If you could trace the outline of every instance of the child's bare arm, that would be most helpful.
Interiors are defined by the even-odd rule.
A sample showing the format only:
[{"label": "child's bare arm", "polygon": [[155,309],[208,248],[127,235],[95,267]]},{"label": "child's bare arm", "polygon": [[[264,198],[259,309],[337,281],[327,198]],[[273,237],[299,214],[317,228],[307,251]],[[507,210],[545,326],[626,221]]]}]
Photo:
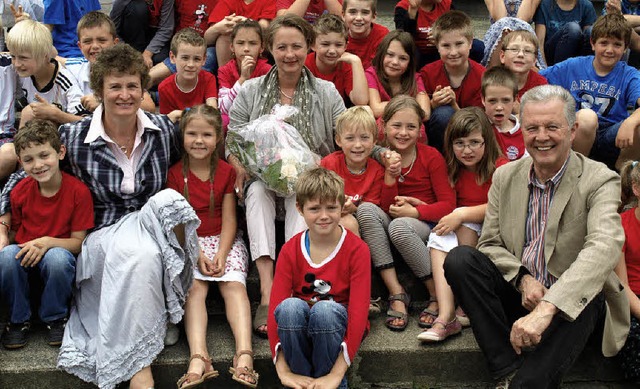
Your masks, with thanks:
[{"label": "child's bare arm", "polygon": [[388,102],[382,102],[381,99],[380,94],[378,90],[374,88],[369,88],[369,105],[372,111],[375,118],[379,118],[382,114]]},{"label": "child's bare arm", "polygon": [[353,54],[345,52],[338,61],[350,64],[352,71],[352,89],[349,95],[351,102],[355,105],[367,105],[369,101],[369,96],[368,85],[362,63],[360,58]]},{"label": "child's bare arm", "polygon": [[545,62],[547,61],[546,59],[544,47],[546,35],[546,27],[543,23],[537,24],[536,22],[535,27],[535,33],[539,40],[541,49],[540,51]]},{"label": "child's bare arm", "polygon": [[11,223],[11,216],[10,212],[0,216],[0,249],[5,247],[13,240],[15,233],[10,229]]},{"label": "child's bare arm", "polygon": [[[485,4],[491,18],[496,21],[502,18],[507,16],[507,11],[503,0],[485,0]],[[524,0],[522,1],[528,1]]]},{"label": "child's bare arm", "polygon": [[226,259],[232,247],[235,237],[237,229],[236,208],[236,199],[235,194],[231,193],[223,195],[222,210],[222,224],[219,244],[218,249],[213,259],[214,265],[214,276],[219,277],[224,274]]},{"label": "child's bare arm", "polygon": [[156,106],[151,96],[148,91],[145,90],[143,94],[142,104],[141,102],[140,108],[148,112],[155,113]]},{"label": "child's bare arm", "polygon": [[45,236],[17,245],[22,249],[16,254],[16,259],[21,258],[21,266],[26,267],[32,267],[38,264],[44,255],[50,248],[59,247],[67,250],[73,254],[77,254],[80,252],[83,240],[86,236],[86,230],[70,232],[70,238],[56,238]]},{"label": "child's bare arm", "polygon": [[218,99],[214,97],[209,97],[211,98],[207,98],[205,104],[217,109],[218,107]]},{"label": "child's bare arm", "polygon": [[440,219],[440,220],[433,230],[437,235],[445,235],[456,230],[464,223],[482,223],[486,210],[486,204],[482,204],[476,206],[459,208]]},{"label": "child's bare arm", "polygon": [[521,19],[528,23],[532,21],[534,15],[541,1],[542,0],[523,0],[517,13],[517,18]]},{"label": "child's bare arm", "polygon": [[277,17],[288,13],[292,13],[297,15],[303,17],[306,11],[310,4],[311,0],[295,0],[288,9],[281,9],[277,11]]},{"label": "child's bare arm", "polygon": [[431,103],[428,94],[425,92],[421,92],[416,95],[416,99],[418,103],[425,113],[424,121],[428,120],[431,114]]}]

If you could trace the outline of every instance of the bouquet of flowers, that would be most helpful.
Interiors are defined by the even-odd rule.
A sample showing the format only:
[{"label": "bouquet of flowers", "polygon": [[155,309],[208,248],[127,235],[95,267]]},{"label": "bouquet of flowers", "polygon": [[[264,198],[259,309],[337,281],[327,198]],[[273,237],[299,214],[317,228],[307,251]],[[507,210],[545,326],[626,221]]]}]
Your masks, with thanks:
[{"label": "bouquet of flowers", "polygon": [[240,160],[243,165],[250,173],[263,181],[268,188],[282,195],[287,196],[294,193],[294,187],[298,177],[303,171],[318,165],[320,157],[311,151],[298,131],[292,126],[284,121],[285,119],[297,113],[298,109],[293,106],[276,104],[272,110],[271,114],[264,115],[244,125],[229,129],[226,139],[228,150]]}]

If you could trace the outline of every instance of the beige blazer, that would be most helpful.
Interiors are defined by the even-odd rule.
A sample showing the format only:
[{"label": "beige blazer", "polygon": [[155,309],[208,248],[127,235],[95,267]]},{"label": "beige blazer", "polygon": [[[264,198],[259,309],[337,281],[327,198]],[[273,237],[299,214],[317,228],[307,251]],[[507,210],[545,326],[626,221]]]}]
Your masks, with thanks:
[{"label": "beige blazer", "polygon": [[[543,299],[557,306],[566,320],[573,321],[600,291],[604,290],[607,309],[602,348],[604,356],[614,356],[624,344],[630,326],[630,310],[623,286],[613,271],[620,257],[625,235],[617,211],[620,201],[620,178],[603,164],[591,160],[577,153],[571,152],[567,168],[554,195],[545,232],[544,252],[548,271],[559,279],[548,291]],[[528,182],[532,161],[530,157],[504,165],[495,172],[488,197],[488,205],[478,249],[489,257],[503,274],[507,282],[513,282],[521,266],[529,195]]]}]

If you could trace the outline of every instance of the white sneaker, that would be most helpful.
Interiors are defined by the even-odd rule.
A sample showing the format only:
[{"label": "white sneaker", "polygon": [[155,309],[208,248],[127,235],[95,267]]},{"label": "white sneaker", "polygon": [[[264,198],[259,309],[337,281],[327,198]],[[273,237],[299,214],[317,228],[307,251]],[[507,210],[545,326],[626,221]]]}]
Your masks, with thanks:
[{"label": "white sneaker", "polygon": [[167,346],[171,346],[175,345],[178,341],[180,336],[180,331],[176,324],[169,322],[168,321],[167,325],[167,329],[164,340],[164,345]]}]

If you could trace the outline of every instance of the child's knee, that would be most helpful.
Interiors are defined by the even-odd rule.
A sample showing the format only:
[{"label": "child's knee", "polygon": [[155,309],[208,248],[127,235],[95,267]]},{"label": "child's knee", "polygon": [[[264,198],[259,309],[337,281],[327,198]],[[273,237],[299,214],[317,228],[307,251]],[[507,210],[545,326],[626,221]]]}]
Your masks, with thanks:
[{"label": "child's knee", "polygon": [[75,257],[67,250],[59,247],[55,247],[48,250],[45,254],[42,260],[43,264],[43,271],[47,272],[50,275],[62,275],[75,274]]},{"label": "child's knee", "polygon": [[359,231],[359,226],[358,222],[355,217],[351,214],[347,214],[341,218],[341,224],[347,229],[353,233],[359,236],[360,236]]},{"label": "child's knee", "polygon": [[318,329],[324,329],[329,330],[334,329],[345,328],[347,321],[347,312],[344,306],[334,301],[324,300],[316,303],[311,307],[309,318],[309,326]]},{"label": "child's knee", "polygon": [[578,127],[576,132],[576,136],[589,137],[595,137],[596,131],[598,127],[598,117],[596,113],[592,110],[587,108],[579,110],[576,114],[576,122],[578,123]]}]

